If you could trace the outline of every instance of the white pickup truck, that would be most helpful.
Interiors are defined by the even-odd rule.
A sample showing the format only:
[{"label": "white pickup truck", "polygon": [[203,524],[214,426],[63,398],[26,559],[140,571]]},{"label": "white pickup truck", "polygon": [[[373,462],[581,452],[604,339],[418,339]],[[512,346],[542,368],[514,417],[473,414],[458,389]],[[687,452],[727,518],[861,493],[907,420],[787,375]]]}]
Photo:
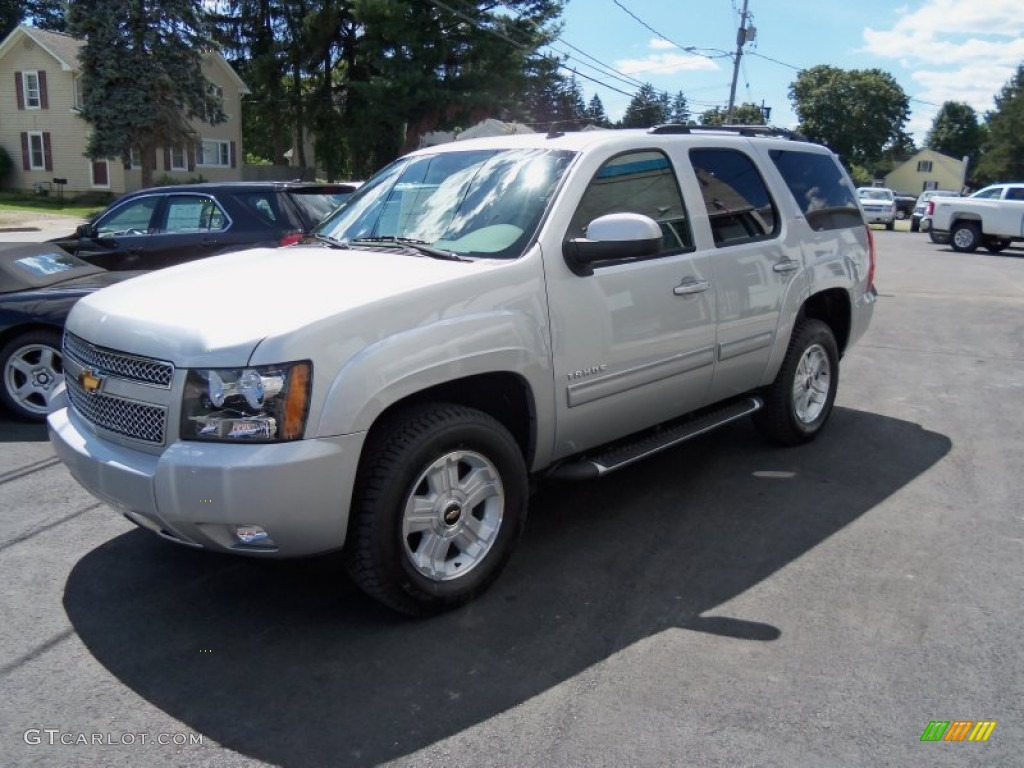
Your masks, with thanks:
[{"label": "white pickup truck", "polygon": [[933,198],[928,204],[932,231],[940,238],[947,234],[953,249],[962,252],[972,252],[982,245],[991,253],[997,253],[1006,249],[1012,242],[1024,240],[1024,183],[994,184],[966,198]]}]

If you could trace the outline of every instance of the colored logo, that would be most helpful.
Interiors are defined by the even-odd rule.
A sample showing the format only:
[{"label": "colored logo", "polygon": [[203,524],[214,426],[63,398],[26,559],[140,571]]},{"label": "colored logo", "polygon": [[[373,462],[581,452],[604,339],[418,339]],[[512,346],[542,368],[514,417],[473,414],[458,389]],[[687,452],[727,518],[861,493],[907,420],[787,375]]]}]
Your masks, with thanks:
[{"label": "colored logo", "polygon": [[997,724],[997,721],[930,721],[919,740],[932,742],[937,741],[975,741],[980,742],[987,741]]},{"label": "colored logo", "polygon": [[87,393],[95,393],[99,391],[102,383],[102,379],[95,375],[93,371],[89,369],[84,369],[79,374],[77,378],[79,383]]}]

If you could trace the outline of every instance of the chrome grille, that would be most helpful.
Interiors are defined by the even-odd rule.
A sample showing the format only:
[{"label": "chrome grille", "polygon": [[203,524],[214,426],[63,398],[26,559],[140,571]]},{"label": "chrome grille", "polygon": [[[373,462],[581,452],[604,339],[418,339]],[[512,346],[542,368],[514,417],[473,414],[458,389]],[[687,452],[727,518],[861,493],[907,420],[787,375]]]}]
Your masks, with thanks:
[{"label": "chrome grille", "polygon": [[65,380],[70,401],[77,412],[88,421],[105,429],[133,438],[160,445],[164,440],[167,412],[166,408],[99,393],[87,393],[75,378],[68,376]]},{"label": "chrome grille", "polygon": [[174,365],[168,362],[135,356],[99,347],[83,340],[72,333],[64,332],[64,351],[84,365],[106,373],[113,374],[128,379],[162,387],[169,388],[173,377]]}]

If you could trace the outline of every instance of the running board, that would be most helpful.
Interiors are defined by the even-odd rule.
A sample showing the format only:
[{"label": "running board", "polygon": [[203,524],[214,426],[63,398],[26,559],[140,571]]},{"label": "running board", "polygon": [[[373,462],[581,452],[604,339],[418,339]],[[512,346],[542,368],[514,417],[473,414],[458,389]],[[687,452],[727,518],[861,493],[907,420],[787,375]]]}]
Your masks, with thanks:
[{"label": "running board", "polygon": [[763,401],[758,397],[749,397],[689,420],[651,432],[642,433],[639,437],[626,442],[621,441],[600,453],[561,464],[550,473],[551,478],[570,480],[585,480],[594,479],[630,465],[683,442],[753,413],[763,407]]}]

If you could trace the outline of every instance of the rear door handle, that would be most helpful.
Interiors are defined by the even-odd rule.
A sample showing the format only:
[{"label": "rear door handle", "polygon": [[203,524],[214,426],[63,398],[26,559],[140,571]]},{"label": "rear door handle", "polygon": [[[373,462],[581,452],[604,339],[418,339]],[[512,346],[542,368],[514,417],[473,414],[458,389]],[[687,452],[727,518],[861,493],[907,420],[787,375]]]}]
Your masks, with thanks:
[{"label": "rear door handle", "polygon": [[772,268],[775,273],[785,273],[794,271],[800,268],[800,264],[798,261],[786,259],[786,260],[775,263]]},{"label": "rear door handle", "polygon": [[687,277],[680,284],[673,289],[673,293],[678,296],[690,295],[705,292],[709,287],[709,282],[705,280],[698,281],[691,277]]}]

